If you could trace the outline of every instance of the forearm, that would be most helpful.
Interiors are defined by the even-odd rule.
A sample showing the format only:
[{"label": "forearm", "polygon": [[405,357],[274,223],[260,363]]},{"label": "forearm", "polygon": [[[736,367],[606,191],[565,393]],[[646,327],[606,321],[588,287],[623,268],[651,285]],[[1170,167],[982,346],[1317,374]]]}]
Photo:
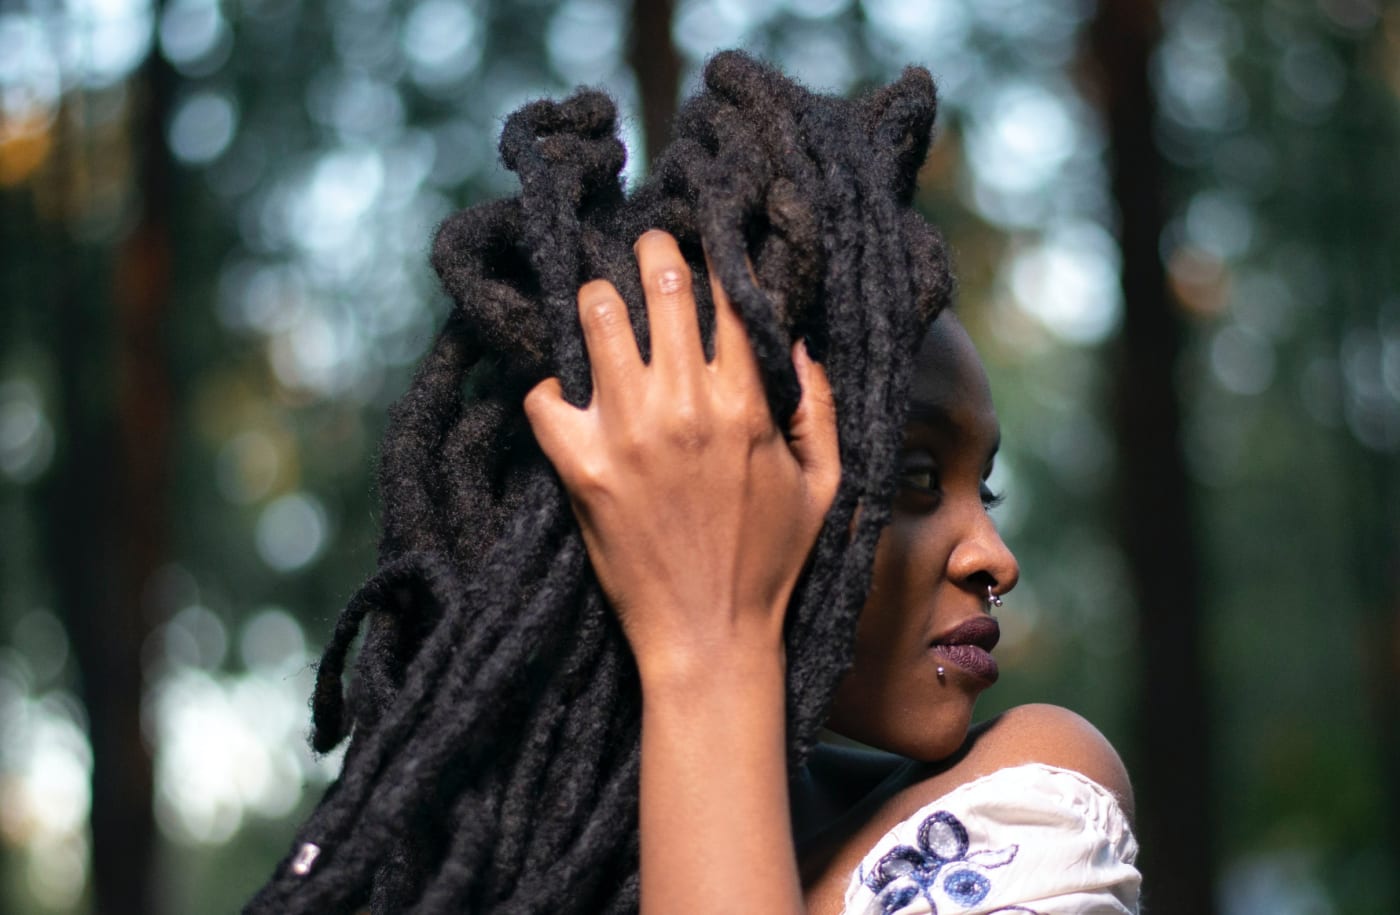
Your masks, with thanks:
[{"label": "forearm", "polygon": [[777,913],[803,911],[790,823],[786,762],[784,670],[781,646],[759,647],[745,645],[643,676],[643,716],[640,815],[642,912]]}]

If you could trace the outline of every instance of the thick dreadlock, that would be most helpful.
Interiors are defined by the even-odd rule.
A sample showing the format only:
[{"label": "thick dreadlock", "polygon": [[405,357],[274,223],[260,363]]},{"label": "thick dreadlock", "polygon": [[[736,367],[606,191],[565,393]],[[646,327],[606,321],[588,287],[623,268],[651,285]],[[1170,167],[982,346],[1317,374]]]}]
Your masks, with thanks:
[{"label": "thick dreadlock", "polygon": [[[459,212],[441,226],[432,262],[457,304],[406,394],[393,409],[379,467],[384,526],[379,569],[345,608],[320,664],[314,699],[314,747],[324,753],[355,729],[341,775],[298,834],[293,851],[247,909],[259,913],[379,911],[627,912],[637,908],[640,694],[633,659],[595,580],[561,483],[535,444],[522,410],[523,393],[545,376],[558,375],[566,398],[580,407],[590,401],[590,374],[575,305],[578,286],[595,277],[609,278],[626,299],[644,358],[650,353],[641,283],[630,245],[646,228],[661,227],[675,236],[695,275],[704,345],[712,353],[714,320],[700,241],[748,329],[775,419],[785,425],[801,398],[788,349],[800,335],[827,370],[836,400],[843,479],[787,618],[790,763],[797,767],[812,747],[837,681],[851,661],[855,619],[867,593],[876,540],[888,520],[915,348],[926,326],[948,299],[951,284],[941,239],[909,206],[935,114],[934,84],[921,68],[859,102],[816,96],[741,53],[722,53],[708,62],[702,92],[681,109],[674,140],[643,187],[625,198],[618,176],[625,159],[611,101],[595,91],[529,104],[508,118],[500,142],[501,158],[521,179],[521,195]],[[341,684],[346,655],[366,616],[370,617],[349,699]],[[307,871],[306,843],[321,852]]]}]

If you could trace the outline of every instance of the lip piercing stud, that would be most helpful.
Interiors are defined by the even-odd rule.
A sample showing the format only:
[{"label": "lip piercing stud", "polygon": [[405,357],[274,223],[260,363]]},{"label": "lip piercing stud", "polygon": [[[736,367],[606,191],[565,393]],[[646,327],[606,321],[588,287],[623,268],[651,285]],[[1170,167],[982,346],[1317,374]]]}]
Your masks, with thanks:
[{"label": "lip piercing stud", "polygon": [[940,682],[944,680],[945,676],[945,669],[943,665],[938,665],[936,670],[937,676]]},{"label": "lip piercing stud", "polygon": [[993,591],[993,585],[988,585],[987,590],[989,603],[993,606],[1000,607],[1003,605],[1003,599]]}]

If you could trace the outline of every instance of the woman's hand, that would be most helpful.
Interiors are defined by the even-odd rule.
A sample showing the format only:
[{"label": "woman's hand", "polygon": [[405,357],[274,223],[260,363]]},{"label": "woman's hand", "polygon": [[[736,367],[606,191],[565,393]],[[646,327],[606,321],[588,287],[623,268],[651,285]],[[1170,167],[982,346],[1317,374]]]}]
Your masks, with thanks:
[{"label": "woman's hand", "polygon": [[786,604],[836,492],[840,473],[833,400],[823,368],[810,360],[800,342],[792,355],[804,394],[786,437],[774,424],[743,323],[711,273],[711,288],[716,308],[715,356],[707,363],[702,346],[690,273],[672,236],[653,229],[634,245],[644,285],[652,345],[651,364],[642,363],[622,298],[608,281],[592,281],[579,290],[579,314],[593,370],[593,398],[583,411],[563,401],[558,379],[546,379],[528,393],[524,407],[537,439],[567,488],[598,579],[621,621],[644,676],[702,668],[744,646],[779,650]]},{"label": "woman's hand", "polygon": [[620,619],[640,670],[643,702],[639,820],[642,912],[799,912],[802,902],[790,829],[786,774],[782,623],[789,597],[835,494],[840,474],[833,402],[824,371],[797,345],[792,356],[804,394],[786,437],[773,423],[745,328],[717,281],[710,284],[716,307],[715,357],[705,361],[689,270],[671,236],[652,230],[636,243],[652,340],[652,363],[641,362],[624,303],[610,283],[593,281],[579,291],[580,317],[593,370],[593,401],[582,411],[563,401],[558,379],[548,379],[529,392],[524,405],[538,441],[570,494],[598,578]]}]

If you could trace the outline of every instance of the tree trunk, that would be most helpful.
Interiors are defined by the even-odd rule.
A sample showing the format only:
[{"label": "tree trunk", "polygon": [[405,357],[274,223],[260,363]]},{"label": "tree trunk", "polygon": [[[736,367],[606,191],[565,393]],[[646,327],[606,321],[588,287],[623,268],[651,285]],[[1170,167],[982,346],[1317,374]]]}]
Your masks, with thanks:
[{"label": "tree trunk", "polygon": [[[140,219],[116,251],[109,303],[99,283],[85,282],[79,264],[93,261],[63,234],[56,245],[60,280],[56,287],[54,351],[59,377],[60,446],[48,493],[48,557],[56,598],[65,618],[79,668],[93,754],[91,814],[93,901],[97,915],[155,912],[154,873],[153,764],[141,727],[142,682],[141,650],[155,622],[143,612],[143,592],[165,554],[166,487],[169,479],[171,397],[161,322],[169,304],[171,263],[169,213],[171,172],[161,129],[168,115],[174,75],[159,55],[151,54],[132,87],[143,104],[135,111],[132,131],[140,165],[134,179],[143,197]],[[81,155],[68,136],[64,156]]]},{"label": "tree trunk", "polygon": [[[1393,214],[1400,196],[1391,188],[1397,123],[1391,111],[1393,100],[1381,85],[1350,85],[1328,131],[1342,139],[1313,162],[1310,170],[1322,177],[1303,193],[1306,225],[1316,227],[1316,238],[1336,276],[1335,321],[1329,329],[1339,353],[1350,330],[1380,333],[1387,321],[1385,310],[1400,287],[1400,273],[1394,256],[1400,245]],[[1400,531],[1394,522],[1400,505],[1400,467],[1395,452],[1364,446],[1354,435],[1342,430],[1343,476],[1348,481],[1349,577],[1359,593],[1364,673],[1381,783],[1380,800],[1384,813],[1379,817],[1394,873],[1400,873]],[[1368,53],[1385,40],[1378,33],[1366,43],[1351,40],[1334,42],[1348,73],[1366,73]]]},{"label": "tree trunk", "polygon": [[1140,617],[1141,681],[1138,703],[1139,730],[1129,751],[1138,793],[1138,822],[1143,851],[1144,901],[1149,911],[1206,915],[1214,911],[1213,892],[1215,869],[1211,765],[1213,741],[1201,650],[1200,568],[1191,492],[1181,445],[1181,410],[1173,379],[1184,335],[1167,290],[1159,243],[1164,225],[1164,163],[1153,141],[1155,102],[1147,68],[1161,29],[1153,0],[1100,1],[1091,29],[1090,48],[1110,142],[1112,189],[1119,216],[1124,316],[1114,370],[1114,424],[1119,456],[1116,500],[1121,540]]},{"label": "tree trunk", "polygon": [[679,89],[680,61],[671,39],[674,0],[634,0],[629,52],[629,60],[637,79],[641,101],[644,138],[649,163],[653,162],[669,140],[672,121],[675,115]]}]

